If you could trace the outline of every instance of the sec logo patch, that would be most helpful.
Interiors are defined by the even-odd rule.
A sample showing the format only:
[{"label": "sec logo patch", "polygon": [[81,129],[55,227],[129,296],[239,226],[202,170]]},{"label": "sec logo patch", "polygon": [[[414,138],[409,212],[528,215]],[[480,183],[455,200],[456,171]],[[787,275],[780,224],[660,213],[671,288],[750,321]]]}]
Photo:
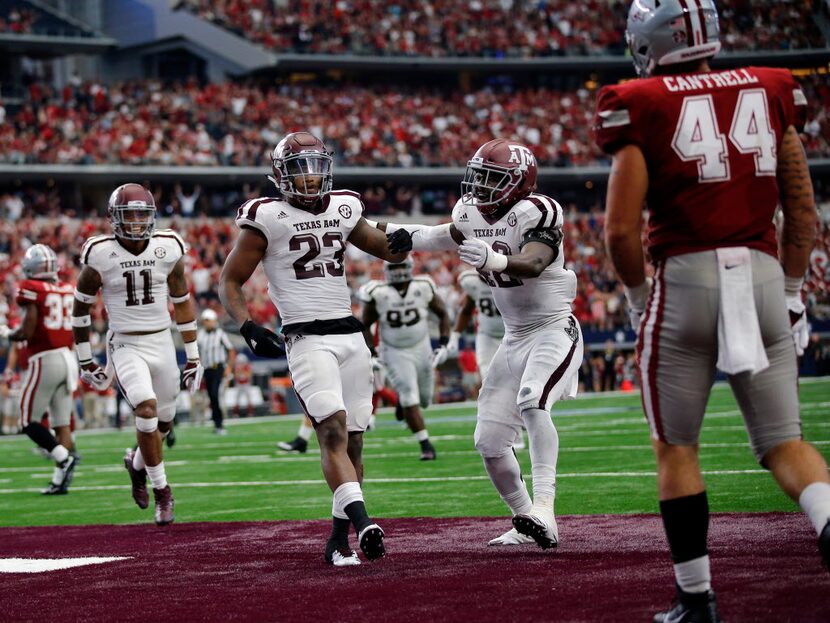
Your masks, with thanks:
[{"label": "sec logo patch", "polygon": [[515,214],[511,212],[508,216],[508,217],[507,221],[509,226],[513,227],[515,226],[517,222],[517,218]]},{"label": "sec logo patch", "polygon": [[159,247],[155,249],[154,254],[157,258],[161,259],[165,257],[167,253],[165,248]]},{"label": "sec logo patch", "polygon": [[352,213],[352,208],[344,203],[343,205],[339,206],[338,211],[342,217],[347,219],[351,217]]}]

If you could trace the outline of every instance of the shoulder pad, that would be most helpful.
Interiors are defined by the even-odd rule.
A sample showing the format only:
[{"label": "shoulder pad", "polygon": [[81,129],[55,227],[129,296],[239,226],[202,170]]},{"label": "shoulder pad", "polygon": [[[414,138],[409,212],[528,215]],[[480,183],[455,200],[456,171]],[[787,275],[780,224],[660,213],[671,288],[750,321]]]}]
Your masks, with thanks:
[{"label": "shoulder pad", "polygon": [[88,265],[95,251],[100,249],[105,243],[116,240],[113,235],[100,235],[88,239],[82,248],[80,260],[83,265]]}]

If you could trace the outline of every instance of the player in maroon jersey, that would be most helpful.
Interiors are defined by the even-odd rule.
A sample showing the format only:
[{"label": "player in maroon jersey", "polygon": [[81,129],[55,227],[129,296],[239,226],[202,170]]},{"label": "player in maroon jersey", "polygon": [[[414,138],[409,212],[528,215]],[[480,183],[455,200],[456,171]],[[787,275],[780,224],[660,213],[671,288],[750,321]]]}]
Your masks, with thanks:
[{"label": "player in maroon jersey", "polygon": [[[67,494],[77,461],[70,428],[73,405],[73,392],[77,386],[78,372],[75,356],[72,352],[73,344],[71,317],[74,286],[57,280],[57,258],[55,252],[44,244],[35,244],[27,250],[22,261],[22,267],[25,279],[18,284],[17,303],[24,311],[22,323],[13,331],[1,326],[0,332],[13,341],[26,341],[29,358],[28,370],[20,398],[21,425],[24,433],[48,452],[56,464],[52,479],[44,495]],[[40,422],[47,410],[55,435]]]},{"label": "player in maroon jersey", "polygon": [[[639,330],[637,350],[644,408],[650,427],[656,456],[661,513],[673,559],[679,600],[672,610],[656,615],[654,621],[719,621],[717,607],[711,587],[707,549],[708,503],[698,461],[698,437],[716,367],[726,373],[744,417],[753,451],[759,463],[771,471],[782,489],[804,508],[819,535],[819,548],[825,562],[830,562],[830,480],[824,458],[802,439],[797,390],[797,350],[805,347],[806,321],[800,290],[815,236],[816,211],[811,182],[798,132],[804,122],[806,99],[788,70],[752,67],[712,72],[707,60],[720,50],[718,19],[713,0],[636,0],[629,11],[627,39],[640,80],[604,88],[599,92],[595,126],[598,146],[614,157],[607,194],[606,245],[629,301],[633,327]],[[653,287],[647,285],[641,239],[641,215],[644,202],[648,205],[648,252],[656,270]],[[772,218],[780,200],[784,217],[780,253]]]}]

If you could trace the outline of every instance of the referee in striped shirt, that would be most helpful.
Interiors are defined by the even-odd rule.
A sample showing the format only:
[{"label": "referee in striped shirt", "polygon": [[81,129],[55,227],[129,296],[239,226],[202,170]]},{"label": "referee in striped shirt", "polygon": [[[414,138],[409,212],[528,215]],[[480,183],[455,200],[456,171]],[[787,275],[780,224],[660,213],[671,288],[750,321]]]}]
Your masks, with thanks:
[{"label": "referee in striped shirt", "polygon": [[200,356],[205,369],[204,374],[205,383],[210,402],[215,433],[223,436],[226,432],[223,426],[223,414],[220,402],[219,391],[226,373],[232,370],[235,357],[235,351],[227,335],[218,325],[218,318],[216,312],[210,309],[206,309],[201,313],[202,327],[198,330],[197,338]]}]

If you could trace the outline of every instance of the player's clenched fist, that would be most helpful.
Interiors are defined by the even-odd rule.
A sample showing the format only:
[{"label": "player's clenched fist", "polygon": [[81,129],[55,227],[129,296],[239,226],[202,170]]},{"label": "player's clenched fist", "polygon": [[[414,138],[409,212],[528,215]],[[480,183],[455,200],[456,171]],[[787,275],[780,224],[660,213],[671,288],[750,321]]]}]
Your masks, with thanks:
[{"label": "player's clenched fist", "polygon": [[240,332],[248,345],[257,356],[273,358],[281,357],[284,353],[283,340],[280,336],[268,329],[255,323],[249,319],[240,328]]}]

